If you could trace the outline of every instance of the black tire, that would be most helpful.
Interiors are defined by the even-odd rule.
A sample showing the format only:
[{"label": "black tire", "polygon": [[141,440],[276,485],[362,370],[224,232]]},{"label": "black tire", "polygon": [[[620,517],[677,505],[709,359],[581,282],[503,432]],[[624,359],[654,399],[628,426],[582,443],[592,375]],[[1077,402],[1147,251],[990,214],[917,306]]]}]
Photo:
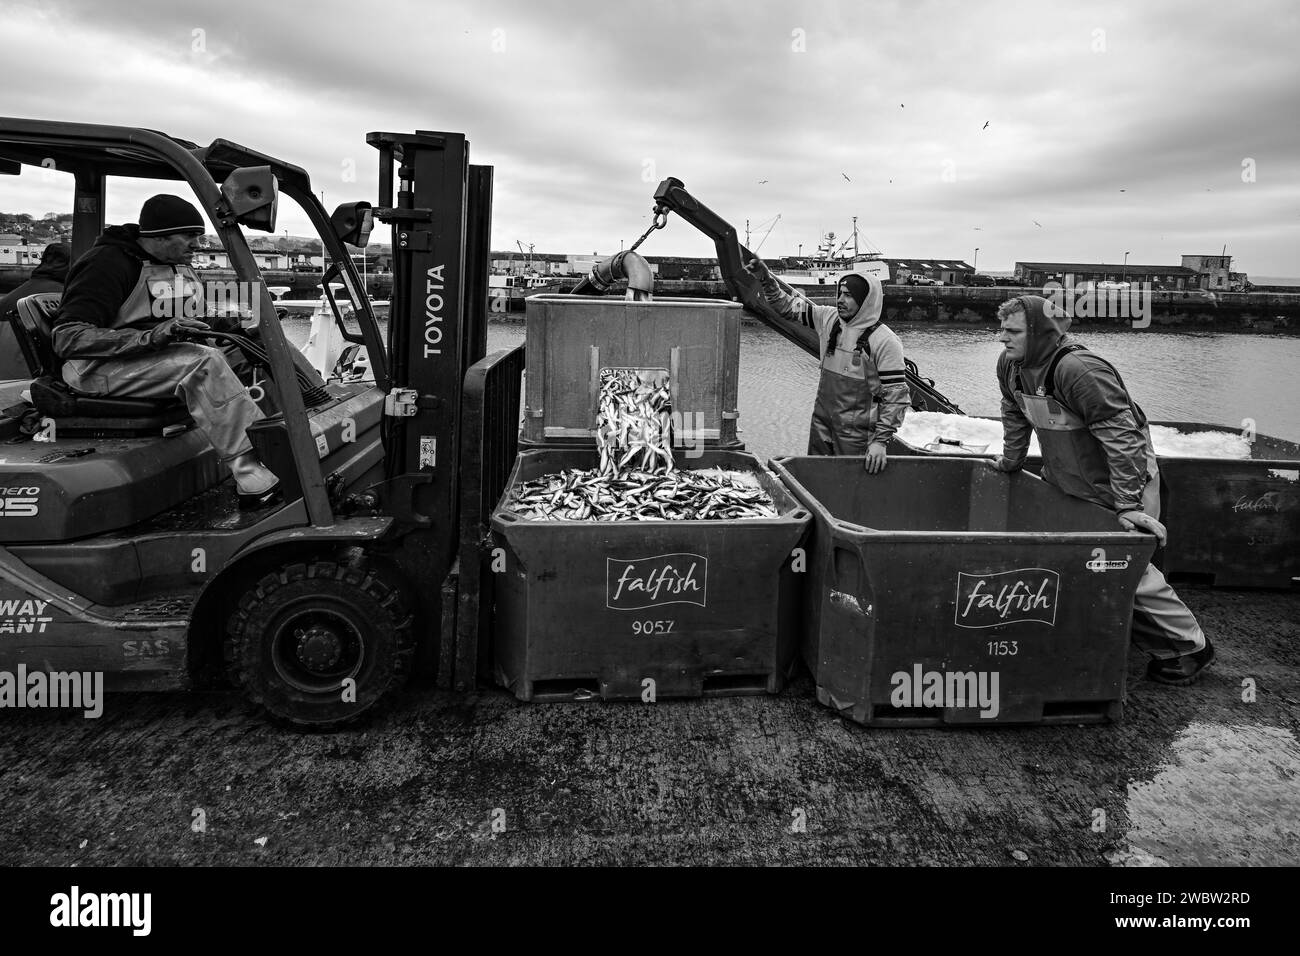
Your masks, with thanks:
[{"label": "black tire", "polygon": [[[378,571],[365,565],[347,566],[332,561],[286,564],[245,590],[228,622],[225,654],[232,681],[253,701],[275,717],[299,725],[331,729],[356,719],[396,691],[408,676],[415,649],[411,616],[401,589],[384,580]],[[344,690],[347,677],[355,680],[355,700]]]}]

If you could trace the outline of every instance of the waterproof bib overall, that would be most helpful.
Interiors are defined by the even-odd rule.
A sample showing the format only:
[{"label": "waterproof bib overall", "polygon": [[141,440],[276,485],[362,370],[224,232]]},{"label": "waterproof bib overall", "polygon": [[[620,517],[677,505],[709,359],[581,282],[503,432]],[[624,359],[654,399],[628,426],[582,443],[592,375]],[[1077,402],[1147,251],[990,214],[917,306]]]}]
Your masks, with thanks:
[{"label": "waterproof bib overall", "polygon": [[193,268],[187,265],[174,265],[154,263],[143,263],[137,283],[119,309],[113,328],[124,328],[142,323],[153,324],[174,318],[204,319],[205,303],[203,286]]},{"label": "waterproof bib overall", "polygon": [[[1083,418],[1055,399],[1055,377],[1060,361],[1072,353],[1089,351],[1079,343],[1061,346],[1052,356],[1041,384],[1034,394],[1028,391],[1021,373],[1016,374],[1015,399],[1022,412],[1037,432],[1043,456],[1043,477],[1067,493],[1111,509],[1117,505],[1111,486],[1109,464],[1102,445],[1092,434]],[[1143,512],[1158,518],[1159,506],[1159,477],[1156,456],[1145,416],[1129,397],[1129,407],[1134,423],[1142,435],[1145,478],[1141,503]],[[1095,356],[1112,372],[1127,397],[1128,392],[1118,371],[1108,362]]]},{"label": "waterproof bib overall", "polygon": [[[1036,431],[1042,452],[1043,464],[1042,477],[1066,493],[1111,508],[1109,493],[1109,467],[1100,444],[1093,438],[1083,419],[1050,396],[1028,394],[1019,390],[1014,393],[1018,406]],[[1147,476],[1142,498],[1143,512],[1158,518],[1160,509],[1157,462],[1148,428],[1143,424],[1142,429],[1145,438]]]},{"label": "waterproof bib overall", "polygon": [[879,325],[874,324],[866,330],[853,348],[838,348],[839,328],[833,330],[822,362],[808,445],[808,455],[864,455],[870,443],[879,415],[875,401],[868,388],[866,367],[870,359],[866,344],[870,335]]},{"label": "waterproof bib overall", "polygon": [[[253,449],[245,430],[263,416],[221,350],[199,344],[177,342],[158,350],[115,357],[67,360],[63,367],[63,381],[82,395],[159,400],[179,397],[224,462],[245,455]],[[118,311],[112,328],[143,328],[175,318],[203,319],[205,310],[204,287],[191,267],[144,263],[138,281]]]}]

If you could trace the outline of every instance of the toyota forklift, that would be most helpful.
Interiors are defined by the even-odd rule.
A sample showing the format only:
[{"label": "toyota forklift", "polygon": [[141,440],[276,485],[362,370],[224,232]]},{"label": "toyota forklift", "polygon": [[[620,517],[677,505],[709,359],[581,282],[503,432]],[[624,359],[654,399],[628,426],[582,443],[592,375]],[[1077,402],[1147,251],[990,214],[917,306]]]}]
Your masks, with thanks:
[{"label": "toyota forklift", "polygon": [[[19,174],[24,167],[62,171],[74,177],[72,258],[85,253],[105,227],[105,196],[116,179],[175,180],[210,220],[230,260],[250,334],[200,332],[200,342],[238,347],[255,369],[250,393],[272,413],[248,429],[254,450],[281,481],[282,500],[255,510],[240,510],[233,482],[181,403],[75,395],[63,384],[50,337],[58,296],[24,298],[12,321],[32,378],[0,384],[0,668],[10,674],[102,672],[109,690],[168,690],[212,686],[227,678],[274,719],[328,728],[349,722],[389,698],[412,672],[435,673],[440,634],[455,627],[461,497],[495,502],[514,456],[522,349],[511,363],[485,363],[492,169],[469,164],[469,144],[461,133],[369,133],[367,143],[379,152],[379,202],[350,202],[327,213],[303,168],[224,139],[203,146],[147,129],[0,118],[0,174]],[[296,201],[313,224],[329,263],[322,285],[342,338],[369,358],[365,377],[339,376],[313,383],[296,369],[292,346],[245,237],[245,228],[274,234],[280,195]],[[386,331],[378,322],[347,248],[365,246],[374,219],[392,225],[395,279]],[[467,373],[478,389],[476,402],[461,402]],[[471,453],[462,472],[462,430]]]}]

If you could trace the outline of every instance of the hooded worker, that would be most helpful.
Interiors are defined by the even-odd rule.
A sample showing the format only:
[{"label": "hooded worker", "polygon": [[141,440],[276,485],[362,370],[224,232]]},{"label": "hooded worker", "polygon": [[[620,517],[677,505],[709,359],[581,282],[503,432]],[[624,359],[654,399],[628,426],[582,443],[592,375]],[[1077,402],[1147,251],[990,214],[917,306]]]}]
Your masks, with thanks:
[{"label": "hooded worker", "polygon": [[821,371],[808,442],[808,455],[863,455],[866,469],[873,474],[885,469],[887,444],[901,426],[911,401],[902,347],[897,335],[880,321],[884,292],[877,277],[850,272],[838,281],[836,306],[817,306],[788,294],[760,259],[754,258],[746,268],[761,281],[765,299],[781,317],[811,327],[817,333]]},{"label": "hooded worker", "polygon": [[56,242],[47,245],[43,251],[40,264],[35,267],[30,277],[0,300],[0,380],[25,379],[31,377],[32,373],[16,342],[11,324],[19,300],[30,295],[62,292],[70,263],[70,249],[65,243]]},{"label": "hooded worker", "polygon": [[[1022,468],[1032,431],[1037,434],[1043,457],[1042,478],[1066,493],[1114,511],[1122,528],[1150,531],[1164,546],[1167,531],[1160,521],[1159,471],[1146,417],[1128,392],[1117,370],[1107,361],[1071,340],[1067,333],[1071,321],[1042,296],[1028,295],[1011,299],[998,308],[1001,330],[997,339],[1005,346],[997,361],[1005,450],[994,466],[1007,473]],[[1136,591],[1132,641],[1152,656],[1147,677],[1160,683],[1190,685],[1214,659],[1214,650],[1192,614],[1154,565],[1148,565]]]},{"label": "hooded worker", "polygon": [[164,194],[151,197],[142,206],[138,225],[110,226],[72,267],[52,332],[54,350],[64,361],[62,376],[70,389],[89,396],[151,399],[182,398],[195,422],[233,475],[243,508],[268,505],[277,493],[278,478],[257,459],[245,429],[264,416],[219,349],[182,340],[211,328],[198,317],[205,315],[204,288],[190,264],[206,230],[203,217],[193,205],[178,197]]}]

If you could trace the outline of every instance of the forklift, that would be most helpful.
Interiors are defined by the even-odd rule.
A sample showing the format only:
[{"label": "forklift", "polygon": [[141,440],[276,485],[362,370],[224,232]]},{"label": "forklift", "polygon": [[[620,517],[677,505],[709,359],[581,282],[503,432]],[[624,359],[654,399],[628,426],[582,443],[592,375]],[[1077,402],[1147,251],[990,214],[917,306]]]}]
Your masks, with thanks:
[{"label": "forklift", "polygon": [[[142,128],[0,118],[0,175],[51,168],[74,177],[72,259],[87,251],[104,228],[106,191],[119,177],[177,181],[210,221],[230,260],[242,307],[257,323],[250,335],[200,333],[200,341],[238,346],[257,369],[269,414],[247,432],[259,457],[281,480],[283,500],[257,510],[240,510],[236,490],[181,403],[77,396],[64,387],[49,337],[59,298],[51,293],[22,300],[13,321],[32,379],[0,383],[0,668],[20,673],[101,672],[111,690],[171,690],[214,686],[227,679],[276,720],[323,729],[350,722],[390,698],[411,674],[437,671],[439,637],[455,627],[461,499],[495,503],[514,457],[522,353],[485,360],[492,168],[469,164],[469,144],[461,133],[368,133],[379,160],[379,202],[348,202],[327,214],[301,167],[220,138],[205,146]],[[294,199],[311,220],[330,266],[321,284],[342,338],[368,356],[367,377],[345,376],[312,385],[297,372],[290,343],[243,230],[274,232],[280,194]],[[377,318],[347,248],[365,246],[374,219],[392,225],[394,283],[386,332]],[[461,401],[466,376],[477,385],[474,402]]]}]

